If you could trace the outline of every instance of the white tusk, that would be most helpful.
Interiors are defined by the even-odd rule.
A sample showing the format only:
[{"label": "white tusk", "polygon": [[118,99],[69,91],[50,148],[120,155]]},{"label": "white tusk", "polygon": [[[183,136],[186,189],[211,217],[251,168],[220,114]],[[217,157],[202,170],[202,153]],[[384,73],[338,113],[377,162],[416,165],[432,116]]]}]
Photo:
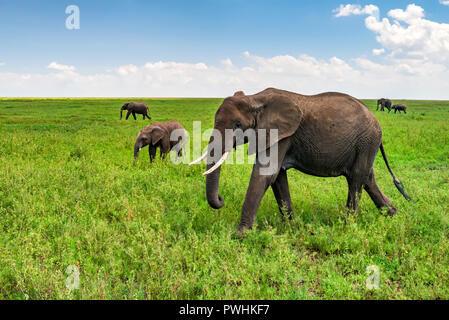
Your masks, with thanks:
[{"label": "white tusk", "polygon": [[206,151],[200,158],[190,163],[189,165],[194,165],[199,163],[204,159],[207,157],[208,152]]},{"label": "white tusk", "polygon": [[225,161],[229,154],[229,152],[225,152],[219,161],[210,169],[206,172],[202,174],[204,175],[208,175],[213,172],[221,166],[224,161]]}]

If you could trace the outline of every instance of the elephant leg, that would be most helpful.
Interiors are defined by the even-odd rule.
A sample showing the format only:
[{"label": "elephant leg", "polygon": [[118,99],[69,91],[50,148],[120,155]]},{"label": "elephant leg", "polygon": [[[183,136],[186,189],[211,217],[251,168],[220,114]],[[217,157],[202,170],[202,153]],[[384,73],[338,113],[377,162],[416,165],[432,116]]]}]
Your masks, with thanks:
[{"label": "elephant leg", "polygon": [[135,112],[133,110],[132,114],[135,120],[137,120]]},{"label": "elephant leg", "polygon": [[145,120],[145,114],[143,114],[143,120]]},{"label": "elephant leg", "polygon": [[280,211],[284,220],[286,216],[292,221],[292,216],[293,208],[291,200],[289,186],[288,184],[287,171],[283,169],[280,169],[278,176],[275,182],[271,186],[277,202]]},{"label": "elephant leg", "polygon": [[348,194],[347,203],[346,205],[348,209],[351,213],[354,213],[358,211],[358,202],[360,201],[362,189],[363,186],[361,177],[357,176],[353,176],[355,177],[347,177],[348,187]]},{"label": "elephant leg", "polygon": [[150,121],[151,119],[151,118],[148,114],[147,112],[145,115]]},{"label": "elephant leg", "polygon": [[348,196],[346,205],[350,213],[354,213],[358,211],[358,204],[361,197],[362,189],[367,181],[369,176],[370,171],[373,165],[374,160],[377,153],[377,149],[374,153],[367,149],[366,151],[358,155],[350,172],[346,177],[348,184]]},{"label": "elephant leg", "polygon": [[131,111],[128,111],[126,118],[127,121],[130,115],[131,115]]},{"label": "elephant leg", "polygon": [[181,158],[183,156],[183,152],[184,144],[182,140],[182,138],[179,138],[176,144],[175,143],[171,143],[170,146],[170,151],[172,151],[176,153],[177,154],[177,158]]},{"label": "elephant leg", "polygon": [[164,160],[167,156],[170,151],[170,146],[169,142],[164,139],[162,139],[162,141],[160,149],[160,158]]},{"label": "elephant leg", "polygon": [[376,182],[374,173],[374,169],[371,169],[368,179],[364,187],[366,191],[375,204],[378,209],[387,208],[388,208],[388,214],[393,215],[397,214],[397,209],[393,206],[391,201],[379,188]]},{"label": "elephant leg", "polygon": [[[291,145],[290,139],[283,139],[278,145],[277,159],[272,159],[272,162],[265,164],[261,163],[260,155],[257,155],[255,164],[254,165],[250,182],[242,208],[241,217],[241,221],[238,230],[239,234],[244,234],[245,230],[252,228],[260,203],[268,187],[276,181],[280,170],[281,165],[287,152]],[[273,158],[276,158],[276,155],[272,155],[273,149],[272,147],[268,151]],[[265,170],[273,168],[274,164],[274,170],[269,170],[270,174],[266,174]]]},{"label": "elephant leg", "polygon": [[156,154],[157,148],[154,146],[150,146],[149,148],[149,152],[150,162],[152,163],[154,160],[156,156]]}]

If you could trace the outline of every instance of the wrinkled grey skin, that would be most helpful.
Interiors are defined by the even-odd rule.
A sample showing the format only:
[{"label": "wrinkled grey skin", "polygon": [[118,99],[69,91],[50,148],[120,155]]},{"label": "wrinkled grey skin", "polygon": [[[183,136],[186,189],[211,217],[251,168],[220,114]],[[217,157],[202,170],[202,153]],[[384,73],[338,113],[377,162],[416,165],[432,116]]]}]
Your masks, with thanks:
[{"label": "wrinkled grey skin", "polygon": [[[154,161],[156,154],[157,148],[160,148],[160,158],[165,159],[168,153],[172,150],[176,151],[178,153],[178,157],[182,157],[182,151],[187,135],[187,133],[181,124],[175,121],[167,121],[169,122],[154,123],[146,127],[140,131],[137,137],[134,149],[134,159],[137,160],[140,150],[144,147],[149,146],[149,152],[150,162]],[[176,141],[170,141],[170,137],[174,130],[180,130],[182,136]]]},{"label": "wrinkled grey skin", "polygon": [[391,112],[391,110],[395,110],[395,114],[399,111],[400,114],[402,110],[406,115],[407,113],[407,106],[404,104],[396,104],[398,105],[394,105],[389,112]]},{"label": "wrinkled grey skin", "polygon": [[[258,150],[249,185],[241,213],[241,220],[238,230],[240,234],[252,227],[261,201],[267,189],[272,188],[281,213],[291,216],[293,210],[287,176],[287,170],[296,169],[304,173],[320,177],[346,177],[348,184],[347,208],[354,213],[357,209],[362,190],[364,188],[378,208],[387,208],[390,215],[394,215],[397,211],[390,200],[378,187],[375,180],[373,164],[380,148],[384,159],[398,189],[406,198],[410,199],[390,168],[382,142],[382,130],[378,121],[370,111],[361,101],[348,95],[339,93],[325,93],[313,96],[307,96],[273,88],[269,88],[255,95],[246,95],[242,92],[238,92],[232,97],[226,98],[216,113],[214,129],[219,130],[224,138],[226,129],[234,130],[238,128],[244,130],[253,129],[278,130],[277,147],[277,169],[273,175],[262,175],[260,169],[268,167],[260,159],[260,152],[275,152],[273,148],[274,144],[267,144],[267,150]],[[220,209],[224,204],[224,198],[218,193],[221,167],[206,177],[206,196],[211,208]],[[236,147],[236,140],[229,143],[223,139],[221,152],[210,148],[208,162],[208,170],[213,166],[218,152],[220,156]]]},{"label": "wrinkled grey skin", "polygon": [[385,111],[385,108],[391,111],[392,102],[391,100],[382,98],[377,101],[377,110],[375,111],[379,111],[379,106],[381,106],[380,112],[381,111]]},{"label": "wrinkled grey skin", "polygon": [[150,121],[152,119],[151,118],[148,114],[148,107],[145,103],[141,103],[131,102],[130,103],[126,103],[122,106],[120,114],[120,119],[122,119],[124,109],[125,110],[129,111],[128,112],[126,116],[126,120],[128,120],[129,116],[132,114],[135,120],[137,120],[136,115],[136,114],[140,114],[143,115],[143,119],[144,121],[146,116]]}]

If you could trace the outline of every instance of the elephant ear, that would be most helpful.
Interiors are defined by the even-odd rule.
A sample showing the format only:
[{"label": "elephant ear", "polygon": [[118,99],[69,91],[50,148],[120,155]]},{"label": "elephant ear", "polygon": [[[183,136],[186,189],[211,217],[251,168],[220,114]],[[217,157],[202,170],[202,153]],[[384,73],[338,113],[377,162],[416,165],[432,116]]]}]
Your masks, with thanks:
[{"label": "elephant ear", "polygon": [[[256,112],[257,113],[256,120],[256,130],[266,129],[266,143],[264,147],[259,145],[259,148],[248,148],[251,150],[250,154],[254,154],[256,149],[258,153],[264,151],[280,141],[293,135],[297,131],[303,116],[302,112],[297,104],[288,97],[280,94],[272,95],[262,106],[257,107]],[[272,130],[277,130],[277,138],[276,136]],[[258,136],[257,143],[260,144]],[[257,131],[259,136],[261,132]]]},{"label": "elephant ear", "polygon": [[155,145],[161,141],[163,142],[161,143],[167,143],[166,139],[167,140],[169,139],[167,131],[162,128],[158,127],[154,127],[151,134],[151,144],[154,145]]}]

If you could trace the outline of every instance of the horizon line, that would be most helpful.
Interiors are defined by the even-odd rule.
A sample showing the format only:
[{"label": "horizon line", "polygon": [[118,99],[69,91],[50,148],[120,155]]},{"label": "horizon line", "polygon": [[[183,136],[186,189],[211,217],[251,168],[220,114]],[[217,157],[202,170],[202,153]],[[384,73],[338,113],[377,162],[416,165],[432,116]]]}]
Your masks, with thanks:
[{"label": "horizon line", "polygon": [[[107,96],[101,97],[71,97],[67,96],[55,97],[12,97],[4,96],[0,98],[0,100],[15,99],[49,99],[47,100],[54,99],[168,99],[166,100],[173,99],[224,99],[230,96],[220,97],[181,97],[183,96],[177,97],[136,97],[138,96],[132,97],[133,96],[125,97],[105,97]],[[387,98],[391,100],[410,101],[449,101],[449,99],[431,99],[409,98]],[[377,100],[381,98],[360,98],[354,97],[362,100]]]}]

